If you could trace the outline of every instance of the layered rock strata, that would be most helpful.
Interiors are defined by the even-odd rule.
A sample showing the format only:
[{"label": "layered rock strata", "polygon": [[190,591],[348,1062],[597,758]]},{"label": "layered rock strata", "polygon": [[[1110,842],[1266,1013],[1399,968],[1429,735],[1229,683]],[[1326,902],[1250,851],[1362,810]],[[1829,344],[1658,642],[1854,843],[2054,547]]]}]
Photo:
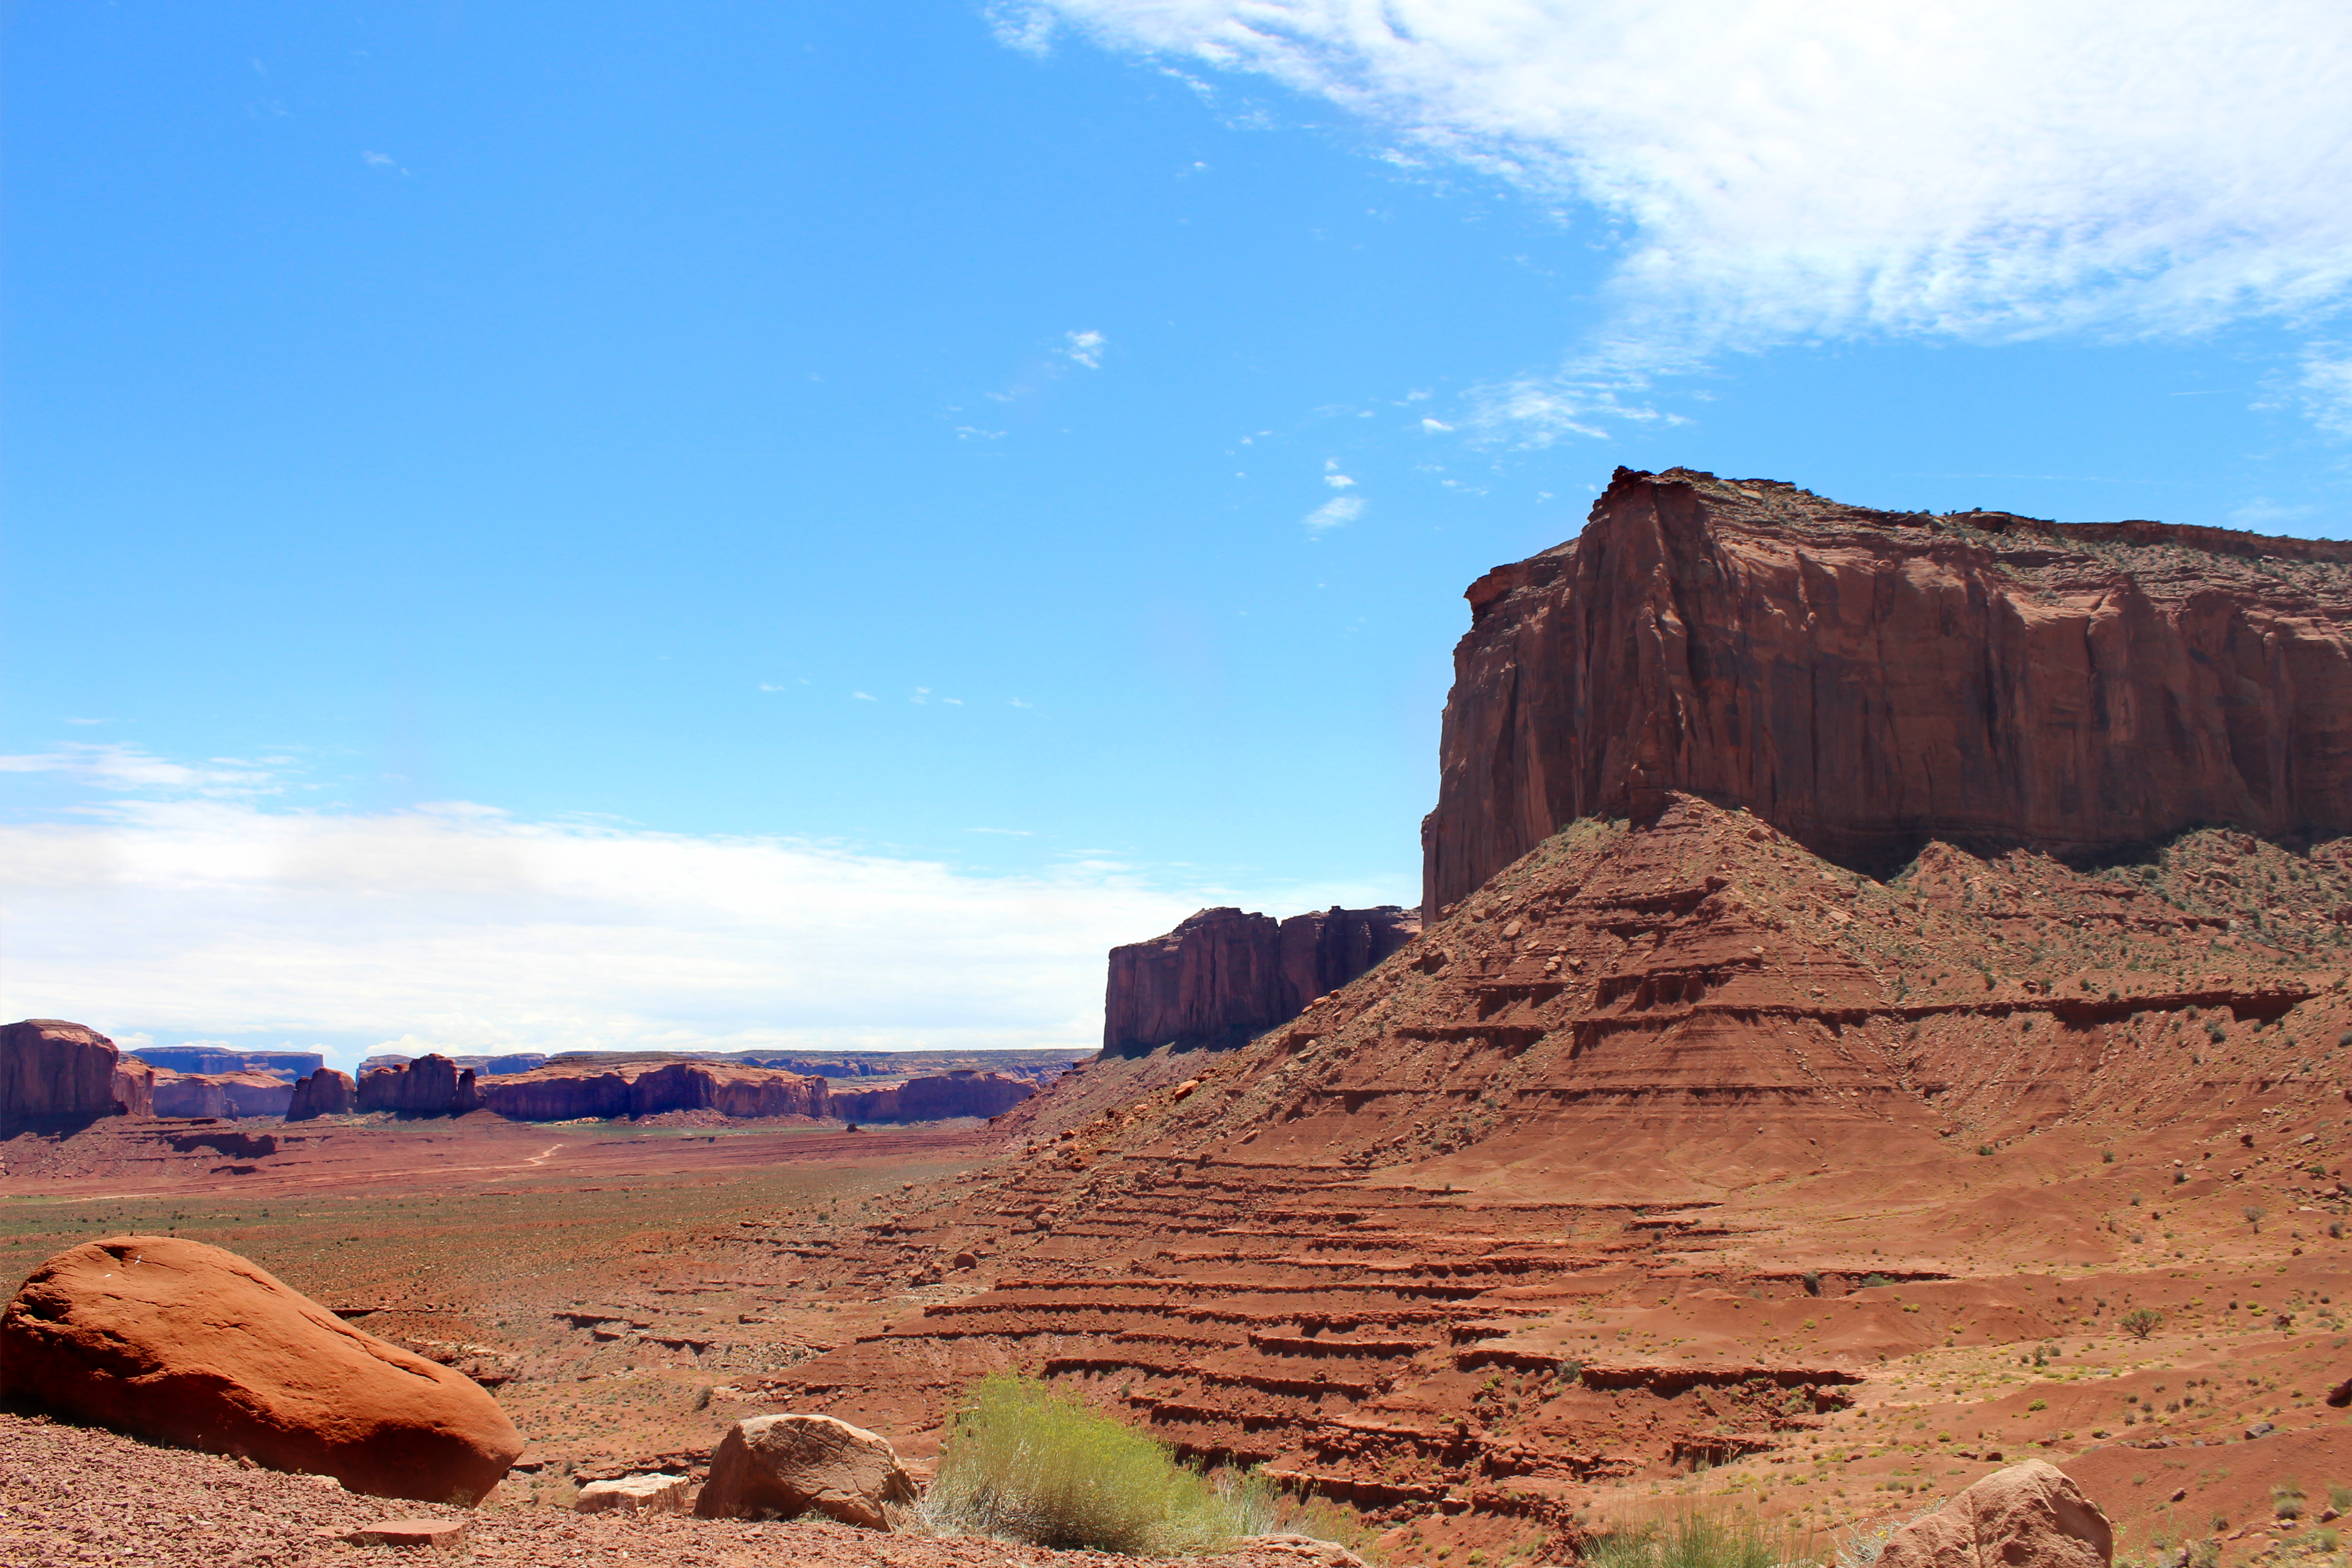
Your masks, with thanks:
[{"label": "layered rock strata", "polygon": [[1885,873],[1933,837],[1980,849],[2026,846],[2075,859],[2150,844],[2199,826],[2232,826],[2267,837],[2352,830],[2352,545],[2137,521],[2061,525],[1990,511],[1937,516],[1846,507],[1783,483],[1619,470],[1578,539],[1478,579],[1443,725],[1439,802],[1423,824],[1424,915],[1433,919],[1566,824],[1584,816],[1646,816],[1676,790],[1747,808],[1840,865]]},{"label": "layered rock strata", "polygon": [[[2153,1269],[2170,1256],[2160,1232],[2133,1233],[2069,1187],[1979,1193],[1988,1153],[2054,1160],[2036,1136],[2090,1124],[2203,1139],[2242,1116],[2241,1096],[2340,1109],[2343,1075],[2319,1069],[2319,1046],[2352,1034],[2352,992],[2338,987],[2352,931],[2352,838],[2293,850],[2220,829],[2183,836],[2140,864],[2085,872],[2030,850],[1987,858],[1936,844],[1884,883],[1833,866],[1748,813],[1675,795],[1647,822],[1580,822],[1538,846],[1391,962],[1251,1043],[1168,1083],[1165,1058],[1096,1063],[1003,1118],[1014,1153],[992,1182],[874,1227],[897,1258],[978,1258],[991,1286],[793,1369],[772,1391],[859,1421],[922,1420],[963,1381],[1047,1342],[1046,1375],[1099,1392],[1192,1455],[1244,1460],[1376,1511],[1455,1507],[1566,1521],[1588,1485],[1783,1448],[1882,1362],[1945,1343],[1919,1302],[1969,1301],[1976,1285],[1944,1281],[1985,1253]],[[1815,1316],[1814,1296],[1841,1303],[1803,1347],[1763,1348],[1745,1323],[1788,1301],[1790,1327]],[[2239,1172],[2163,1172],[2179,1199],[2226,1192]],[[1969,1332],[2035,1336],[2058,1318],[1982,1319]],[[1719,1335],[1682,1340],[1692,1313],[1713,1315]]]},{"label": "layered rock strata", "polygon": [[1139,1055],[1170,1044],[1180,1049],[1230,1047],[1296,1017],[1309,1003],[1362,974],[1410,942],[1420,928],[1417,915],[1392,906],[1350,910],[1336,907],[1280,921],[1232,908],[1201,910],[1163,936],[1110,950],[1103,1048],[1113,1056]]},{"label": "layered rock strata", "polygon": [[110,1038],[85,1026],[58,1019],[28,1019],[0,1028],[0,1126],[85,1121],[108,1116],[152,1114],[153,1070],[139,1058],[124,1057]]}]

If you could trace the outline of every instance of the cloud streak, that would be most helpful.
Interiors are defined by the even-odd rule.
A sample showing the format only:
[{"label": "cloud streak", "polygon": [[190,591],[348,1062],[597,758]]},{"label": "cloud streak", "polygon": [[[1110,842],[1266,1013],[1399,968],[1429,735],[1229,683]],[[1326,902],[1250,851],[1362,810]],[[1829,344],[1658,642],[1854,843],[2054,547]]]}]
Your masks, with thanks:
[{"label": "cloud streak", "polygon": [[1186,65],[1257,75],[1349,109],[1387,133],[1401,158],[1469,163],[1549,199],[1582,205],[1613,242],[1618,319],[1633,337],[1712,350],[1836,336],[1906,335],[2000,341],[2078,331],[2117,336],[2193,332],[2252,316],[2295,317],[2341,307],[2352,278],[2352,139],[2344,134],[2345,82],[2352,79],[2352,13],[2335,0],[2158,0],[2123,8],[2103,0],[1979,0],[1957,5],[1893,7],[1852,0],[1040,0],[995,9],[1003,35],[1037,48],[1056,23],[1100,43]]}]

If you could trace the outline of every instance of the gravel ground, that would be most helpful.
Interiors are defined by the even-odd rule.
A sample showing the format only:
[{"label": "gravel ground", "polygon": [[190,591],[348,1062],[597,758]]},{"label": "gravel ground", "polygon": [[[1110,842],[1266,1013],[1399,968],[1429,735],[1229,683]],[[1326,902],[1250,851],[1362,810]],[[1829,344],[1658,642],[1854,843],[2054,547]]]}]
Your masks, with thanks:
[{"label": "gravel ground", "polygon": [[[152,1447],[110,1432],[0,1413],[0,1568],[106,1563],[157,1568],[362,1568],[370,1562],[471,1564],[483,1568],[562,1568],[622,1563],[684,1568],[1151,1568],[1143,1561],[1087,1552],[1063,1552],[971,1538],[928,1539],[861,1531],[828,1523],[703,1521],[674,1516],[578,1515],[543,1507],[459,1509],[355,1496],[330,1479],[278,1473],[206,1454]],[[463,1519],[469,1524],[466,1544],[453,1553],[346,1545],[332,1537],[357,1527],[392,1519]],[[1314,1559],[1299,1552],[1261,1548],[1219,1557],[1181,1560],[1183,1568],[1307,1568]]]}]

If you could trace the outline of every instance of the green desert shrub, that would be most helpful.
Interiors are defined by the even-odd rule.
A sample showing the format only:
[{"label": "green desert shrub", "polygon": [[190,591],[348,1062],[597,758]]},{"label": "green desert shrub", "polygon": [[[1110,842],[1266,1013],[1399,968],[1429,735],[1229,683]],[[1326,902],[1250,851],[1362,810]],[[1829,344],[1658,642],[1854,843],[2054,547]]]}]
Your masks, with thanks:
[{"label": "green desert shrub", "polygon": [[1582,1558],[1586,1568],[1796,1568],[1818,1559],[1808,1540],[1746,1517],[1726,1519],[1694,1510],[1667,1521],[1622,1528],[1601,1536],[1588,1546]]},{"label": "green desert shrub", "polygon": [[926,1510],[934,1529],[995,1536],[1049,1548],[1171,1555],[1218,1550],[1238,1536],[1261,1531],[1275,1514],[1275,1489],[1254,1477],[1211,1477],[1178,1462],[1167,1446],[1037,1379],[1005,1372],[984,1378],[969,1388],[944,1442]]}]

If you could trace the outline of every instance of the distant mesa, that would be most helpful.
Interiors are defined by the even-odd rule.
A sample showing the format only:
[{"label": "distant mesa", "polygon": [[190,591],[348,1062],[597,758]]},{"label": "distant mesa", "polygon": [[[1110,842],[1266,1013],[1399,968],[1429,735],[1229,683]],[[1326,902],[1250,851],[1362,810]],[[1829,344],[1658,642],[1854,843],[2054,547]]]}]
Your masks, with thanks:
[{"label": "distant mesa", "polygon": [[211,1117],[230,1119],[287,1115],[296,1093],[296,1085],[267,1073],[245,1071],[197,1074],[158,1069],[153,1076],[153,1114],[176,1118]]},{"label": "distant mesa", "polygon": [[152,1068],[186,1075],[263,1074],[278,1078],[289,1085],[323,1066],[322,1055],[316,1052],[279,1051],[237,1051],[219,1046],[143,1047],[137,1055]]},{"label": "distant mesa", "polygon": [[[549,1058],[544,1053],[513,1053],[499,1056],[461,1055],[447,1058],[460,1069],[471,1069],[478,1078],[515,1074],[530,1071],[545,1065]],[[365,1058],[359,1066],[362,1075],[379,1068],[405,1067],[421,1058],[398,1053],[383,1053]]]},{"label": "distant mesa", "polygon": [[142,1059],[123,1056],[112,1040],[89,1026],[58,1019],[28,1019],[0,1028],[0,1128],[67,1127],[114,1115],[152,1116],[154,1072]]},{"label": "distant mesa", "polygon": [[1619,468],[1578,539],[1485,574],[1467,590],[1474,623],[1454,651],[1455,682],[1443,718],[1439,802],[1423,823],[1424,918],[1431,921],[1573,820],[1654,816],[1675,791],[1749,811],[1834,863],[1884,876],[1935,838],[1985,853],[2023,847],[2080,863],[2204,826],[2230,826],[2273,837],[2352,830],[2351,545],[2147,521],[2061,525],[1993,511],[1936,516],[1844,506],[1780,481],[1734,481],[1676,468],[1656,475]]},{"label": "distant mesa", "polygon": [[1421,931],[1418,914],[1393,905],[1351,910],[1337,907],[1280,920],[1228,907],[1201,910],[1162,936],[1110,950],[1103,1050],[1111,1057],[1136,1057],[1170,1045],[1180,1050],[1232,1047],[1296,1017],[1314,1000],[1351,982],[1410,942]]}]

